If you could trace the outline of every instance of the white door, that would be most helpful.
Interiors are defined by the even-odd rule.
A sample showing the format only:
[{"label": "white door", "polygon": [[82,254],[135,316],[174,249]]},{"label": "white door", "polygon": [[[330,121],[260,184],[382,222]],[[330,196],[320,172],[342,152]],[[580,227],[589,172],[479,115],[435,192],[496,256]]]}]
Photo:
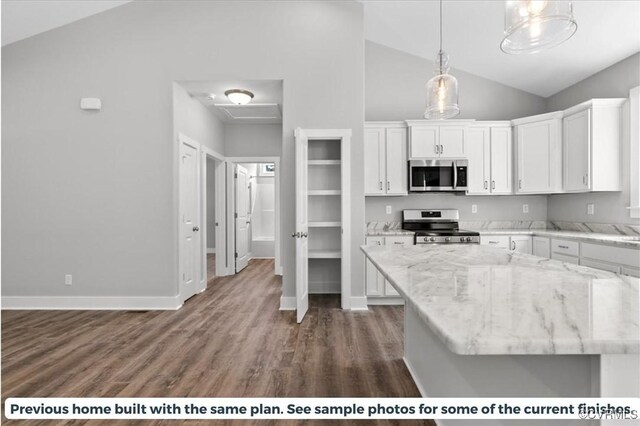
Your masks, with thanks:
[{"label": "white door", "polygon": [[300,129],[296,129],[295,154],[295,169],[296,201],[295,234],[294,232],[296,252],[296,296],[297,322],[301,323],[308,309],[308,297],[309,293],[308,284],[308,188],[307,184],[308,180],[308,141]]},{"label": "white door", "polygon": [[236,273],[239,272],[247,266],[249,258],[249,243],[250,203],[249,180],[247,169],[237,164],[235,176],[236,182],[235,195],[235,236],[236,234],[235,242],[236,252],[235,256],[236,262]]},{"label": "white door", "polygon": [[438,139],[439,126],[421,126],[419,127],[412,127],[410,131],[410,158],[439,158]]},{"label": "white door", "polygon": [[406,134],[406,129],[402,128],[391,128],[386,130],[386,150],[385,154],[386,160],[384,165],[386,172],[386,193],[390,195],[400,195],[407,194],[407,179]]},{"label": "white door", "polygon": [[183,301],[194,295],[198,284],[200,282],[199,269],[201,258],[200,208],[199,150],[198,144],[187,142],[185,138],[181,140],[180,146],[179,183],[180,203],[179,207],[180,211],[180,296]]},{"label": "white door", "polygon": [[517,193],[534,193],[538,192],[542,193],[554,190],[552,163],[553,148],[557,142],[556,135],[553,128],[555,120],[545,120],[539,122],[520,125],[517,129],[518,149],[517,155],[518,159],[518,180],[516,190]]},{"label": "white door", "polygon": [[384,148],[385,128],[372,128],[370,129],[365,129],[365,151],[364,156],[365,178],[365,195],[375,195],[384,194],[383,182],[384,160]]},{"label": "white door", "polygon": [[564,141],[564,190],[570,192],[576,192],[587,191],[589,188],[589,138],[590,134],[589,129],[589,109],[563,118]]},{"label": "white door", "polygon": [[488,127],[477,127],[468,129],[467,154],[469,163],[468,170],[468,194],[485,194],[490,192],[489,188],[490,170],[490,132]]},{"label": "white door", "polygon": [[465,158],[465,142],[466,128],[455,126],[441,126],[439,131],[440,157],[451,158]]},{"label": "white door", "polygon": [[491,128],[490,134],[491,142],[491,192],[495,194],[512,194],[512,150],[511,127],[503,128]]}]

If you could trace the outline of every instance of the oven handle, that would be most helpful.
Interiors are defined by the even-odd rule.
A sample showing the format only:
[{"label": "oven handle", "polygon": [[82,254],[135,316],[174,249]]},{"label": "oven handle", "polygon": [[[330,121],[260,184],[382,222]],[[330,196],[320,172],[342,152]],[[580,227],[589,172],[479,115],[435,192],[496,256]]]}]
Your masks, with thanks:
[{"label": "oven handle", "polygon": [[457,171],[456,162],[454,161],[452,162],[453,172],[453,189],[455,190],[457,186]]}]

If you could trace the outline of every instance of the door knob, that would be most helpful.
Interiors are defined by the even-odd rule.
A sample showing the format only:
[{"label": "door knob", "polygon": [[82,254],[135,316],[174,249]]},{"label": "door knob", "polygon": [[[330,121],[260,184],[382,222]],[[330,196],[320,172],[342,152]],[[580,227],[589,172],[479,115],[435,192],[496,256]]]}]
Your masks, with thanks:
[{"label": "door knob", "polygon": [[306,238],[308,237],[308,233],[304,232],[305,233],[301,233],[301,238]]},{"label": "door knob", "polygon": [[290,235],[294,238],[300,238],[300,232],[295,232]]},{"label": "door knob", "polygon": [[201,229],[197,226],[195,226],[192,228],[194,232],[197,232]]}]

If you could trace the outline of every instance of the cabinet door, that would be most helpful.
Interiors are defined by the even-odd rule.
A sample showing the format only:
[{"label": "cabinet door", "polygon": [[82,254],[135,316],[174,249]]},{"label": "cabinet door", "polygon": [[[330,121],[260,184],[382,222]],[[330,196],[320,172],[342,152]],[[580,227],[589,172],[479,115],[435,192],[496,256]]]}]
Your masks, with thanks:
[{"label": "cabinet door", "polygon": [[407,188],[407,182],[408,178],[407,174],[406,137],[406,129],[402,128],[391,128],[386,130],[386,181],[385,185],[386,193],[390,195],[405,195],[408,193]]},{"label": "cabinet door", "polygon": [[533,245],[532,251],[534,255],[546,258],[550,258],[550,252],[551,254],[550,245],[550,239],[545,237],[533,237],[532,243]]},{"label": "cabinet door", "polygon": [[528,254],[532,253],[532,236],[511,236],[511,250],[516,252]]},{"label": "cabinet door", "polygon": [[590,160],[589,156],[590,136],[590,118],[589,109],[575,114],[568,116],[563,119],[564,172],[564,190],[570,192],[581,192],[588,191],[590,187],[589,182],[589,166]]},{"label": "cabinet door", "polygon": [[384,160],[385,128],[365,128],[364,164],[365,174],[365,195],[375,195],[384,194]]},{"label": "cabinet door", "polygon": [[410,134],[410,158],[439,158],[438,149],[438,140],[439,126],[421,126],[419,127],[411,127]]},{"label": "cabinet door", "polygon": [[498,194],[512,194],[512,145],[511,128],[506,127],[504,128],[491,128],[490,132],[491,144],[491,181],[490,183],[491,193]]},{"label": "cabinet door", "polygon": [[560,160],[556,154],[556,147],[558,143],[558,119],[550,119],[533,123],[529,123],[517,126],[517,138],[518,180],[516,188],[516,193],[547,193],[556,191],[555,172],[556,167],[555,162]]},{"label": "cabinet door", "polygon": [[383,296],[384,287],[383,286],[385,281],[383,277],[378,270],[368,258],[365,261],[366,267],[365,271],[366,289],[366,296]]},{"label": "cabinet door", "polygon": [[487,127],[473,127],[468,130],[467,135],[467,145],[466,143],[467,157],[469,162],[468,169],[468,194],[486,194],[490,192],[490,169],[491,165],[490,154],[490,129]]},{"label": "cabinet door", "polygon": [[399,294],[395,289],[389,282],[385,280],[385,287],[384,285],[385,296],[399,296]]},{"label": "cabinet door", "polygon": [[466,127],[456,126],[441,126],[439,132],[440,157],[451,158],[462,158],[466,157],[465,150],[465,145]]}]

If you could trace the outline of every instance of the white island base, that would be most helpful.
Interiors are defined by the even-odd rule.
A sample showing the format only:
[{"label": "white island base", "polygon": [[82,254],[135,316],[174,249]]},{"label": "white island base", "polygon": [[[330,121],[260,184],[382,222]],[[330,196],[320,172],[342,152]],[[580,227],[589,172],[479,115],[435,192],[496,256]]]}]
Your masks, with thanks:
[{"label": "white island base", "polygon": [[[449,350],[416,313],[410,304],[405,304],[405,321],[404,360],[422,396],[428,397],[627,397],[639,395],[640,359],[638,354],[622,355],[458,355]],[[556,420],[481,420],[472,423],[485,426],[532,425],[586,425],[633,424],[633,422],[600,422]],[[439,426],[461,426],[470,423],[465,420],[436,420]]]}]

